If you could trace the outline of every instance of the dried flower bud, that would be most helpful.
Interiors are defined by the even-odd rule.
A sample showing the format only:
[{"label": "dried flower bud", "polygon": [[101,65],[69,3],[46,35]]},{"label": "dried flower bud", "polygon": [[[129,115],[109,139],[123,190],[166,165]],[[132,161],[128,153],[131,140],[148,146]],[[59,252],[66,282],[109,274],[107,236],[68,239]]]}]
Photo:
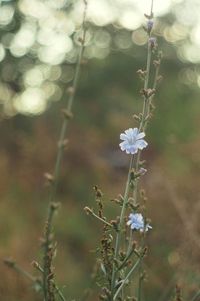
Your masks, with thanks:
[{"label": "dried flower bud", "polygon": [[101,300],[107,300],[107,296],[102,294],[99,296],[100,301]]},{"label": "dried flower bud", "polygon": [[67,146],[69,141],[68,139],[64,139],[64,140],[58,142],[58,148],[62,148],[66,149]]},{"label": "dried flower bud", "polygon": [[141,175],[145,175],[147,171],[148,170],[142,167],[139,169],[140,176]]},{"label": "dried flower bud", "polygon": [[74,86],[73,88],[72,86],[67,89],[68,94],[73,95],[75,92]]},{"label": "dried flower bud", "polygon": [[38,269],[40,267],[38,262],[34,260],[34,261],[31,262],[31,264],[33,267]]},{"label": "dried flower bud", "polygon": [[163,77],[164,76],[160,75],[157,77],[157,83],[160,83],[162,81]]},{"label": "dried flower bud", "polygon": [[123,203],[121,199],[120,200],[116,198],[115,199],[111,199],[110,201],[115,203],[119,205],[122,205]]},{"label": "dried flower bud", "polygon": [[84,211],[87,212],[85,213],[89,215],[93,213],[92,209],[86,206],[84,209]]},{"label": "dried flower bud", "polygon": [[103,195],[103,194],[100,189],[99,189],[97,185],[96,185],[92,188],[95,190],[96,196],[97,198],[101,198]]},{"label": "dried flower bud", "polygon": [[146,256],[148,250],[147,246],[146,248],[145,246],[142,252],[142,256]]},{"label": "dried flower bud", "polygon": [[151,96],[155,94],[156,90],[154,89],[143,89],[140,91],[142,95],[146,98],[150,98]]},{"label": "dried flower bud", "polygon": [[140,205],[139,203],[135,203],[137,204],[132,204],[131,206],[134,211],[137,211],[139,209]]},{"label": "dried flower bud", "polygon": [[146,71],[146,70],[139,69],[139,71],[138,69],[136,73],[142,78],[144,78],[145,77],[147,72]]},{"label": "dried flower bud", "polygon": [[44,176],[47,180],[51,181],[55,180],[54,179],[53,175],[49,173],[45,173]]},{"label": "dried flower bud", "polygon": [[110,223],[117,232],[119,231],[119,227],[118,226],[119,222],[116,220],[111,220]]},{"label": "dried flower bud", "polygon": [[135,114],[134,113],[133,118],[136,120],[134,121],[140,122],[141,120],[140,116],[139,116]]},{"label": "dried flower bud", "polygon": [[153,63],[154,66],[156,67],[160,65],[160,60],[154,60]]},{"label": "dried flower bud", "polygon": [[52,202],[50,205],[52,210],[57,210],[59,208],[60,204],[59,202]]},{"label": "dried flower bud", "polygon": [[134,202],[134,198],[132,197],[131,196],[128,200],[128,201],[129,204],[133,204]]},{"label": "dried flower bud", "polygon": [[149,20],[153,19],[153,14],[152,11],[150,15],[146,14],[143,15]]},{"label": "dried flower bud", "polygon": [[80,38],[79,36],[78,41],[79,42],[83,45],[84,45],[84,40],[81,36]]},{"label": "dried flower bud", "polygon": [[73,116],[72,112],[66,109],[63,109],[62,112],[65,118],[68,119],[72,119],[73,117]]},{"label": "dried flower bud", "polygon": [[7,265],[7,266],[12,268],[13,267],[15,266],[15,261],[14,260],[10,258],[7,258],[2,261]]},{"label": "dried flower bud", "polygon": [[153,49],[157,46],[156,39],[155,37],[150,37],[149,39],[149,43],[152,50]]}]

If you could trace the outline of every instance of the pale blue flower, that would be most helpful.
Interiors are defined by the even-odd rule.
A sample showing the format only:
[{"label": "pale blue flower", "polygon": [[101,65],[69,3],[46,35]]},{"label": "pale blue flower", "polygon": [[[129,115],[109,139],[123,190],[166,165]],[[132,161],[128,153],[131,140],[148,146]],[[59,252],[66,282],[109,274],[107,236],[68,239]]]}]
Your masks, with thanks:
[{"label": "pale blue flower", "polygon": [[139,149],[141,150],[146,147],[147,147],[148,143],[143,139],[145,135],[145,133],[143,132],[139,132],[138,128],[130,128],[126,130],[125,129],[125,133],[120,134],[120,139],[124,141],[119,144],[119,145],[122,151],[126,151],[127,154],[133,154],[137,153]]},{"label": "pale blue flower", "polygon": [[145,230],[145,232],[152,228],[149,224],[145,224],[144,219],[141,213],[131,213],[129,216],[129,221],[128,219],[127,225],[131,227],[132,230],[139,230],[140,232],[144,232]]}]

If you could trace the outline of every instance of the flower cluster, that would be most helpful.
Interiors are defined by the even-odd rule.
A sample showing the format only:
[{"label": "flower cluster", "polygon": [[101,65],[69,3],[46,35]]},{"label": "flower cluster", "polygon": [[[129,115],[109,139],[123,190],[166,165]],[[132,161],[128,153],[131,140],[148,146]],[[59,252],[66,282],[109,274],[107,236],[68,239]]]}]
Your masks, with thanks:
[{"label": "flower cluster", "polygon": [[126,130],[125,131],[124,133],[120,134],[120,139],[124,141],[119,144],[119,145],[122,151],[126,151],[127,154],[135,154],[139,151],[137,150],[142,150],[142,149],[147,147],[148,143],[143,139],[145,137],[145,133],[143,132],[139,132],[139,129],[137,128],[130,128]]},{"label": "flower cluster", "polygon": [[128,219],[127,225],[131,227],[132,230],[139,230],[141,232],[146,232],[150,229],[152,229],[152,228],[149,224],[145,224],[144,219],[141,213],[131,213],[129,216],[129,221]]}]

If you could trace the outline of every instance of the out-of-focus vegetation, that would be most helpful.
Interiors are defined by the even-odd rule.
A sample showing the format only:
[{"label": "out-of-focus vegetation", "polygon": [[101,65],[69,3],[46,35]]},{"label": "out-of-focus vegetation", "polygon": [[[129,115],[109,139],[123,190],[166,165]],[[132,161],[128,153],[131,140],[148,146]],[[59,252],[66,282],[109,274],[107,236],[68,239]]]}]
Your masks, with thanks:
[{"label": "out-of-focus vegetation", "polygon": [[[21,0],[19,1],[1,1],[0,14],[0,95],[1,113],[0,182],[1,258],[12,256],[28,271],[32,271],[31,261],[39,257],[40,239],[44,226],[47,189],[43,175],[47,171],[51,172],[55,161],[56,146],[62,116],[60,112],[67,100],[67,90],[73,77],[79,42],[82,5],[81,1],[53,0]],[[79,87],[74,107],[74,117],[68,130],[69,145],[63,162],[58,197],[63,206],[56,220],[55,231],[58,244],[58,253],[55,261],[57,277],[63,285],[67,296],[79,300],[85,288],[92,286],[91,274],[95,259],[95,248],[100,235],[100,228],[97,222],[85,216],[83,209],[86,204],[94,205],[93,185],[98,184],[104,192],[105,203],[112,217],[113,205],[109,200],[123,191],[127,168],[127,157],[121,153],[118,147],[120,132],[134,124],[130,114],[137,113],[141,107],[140,93],[141,83],[137,76],[136,71],[144,66],[146,54],[145,35],[141,26],[144,20],[142,12],[149,7],[149,1],[130,1],[111,0],[107,1],[89,0],[85,56],[83,64]],[[147,137],[150,147],[144,153],[148,170],[143,183],[149,198],[148,205],[149,215],[152,219],[153,230],[149,236],[149,255],[147,261],[147,269],[148,277],[145,286],[145,300],[166,301],[173,293],[176,282],[180,283],[184,297],[189,299],[198,288],[200,275],[198,268],[200,242],[198,217],[200,209],[199,197],[200,161],[200,110],[199,99],[200,73],[199,69],[200,45],[199,3],[195,1],[165,1],[165,5],[155,0],[155,13],[157,17],[155,32],[164,55],[161,72],[164,76],[156,98],[156,109],[147,133]],[[3,301],[40,300],[27,280],[1,265],[2,277],[0,288],[0,295]],[[95,300],[95,295],[91,295],[91,300]]]}]

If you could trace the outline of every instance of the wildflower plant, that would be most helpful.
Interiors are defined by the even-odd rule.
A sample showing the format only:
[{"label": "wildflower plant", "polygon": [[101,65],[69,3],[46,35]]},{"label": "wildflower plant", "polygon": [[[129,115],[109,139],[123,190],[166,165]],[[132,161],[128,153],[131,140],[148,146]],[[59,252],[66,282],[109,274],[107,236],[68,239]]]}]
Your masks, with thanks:
[{"label": "wildflower plant", "polygon": [[[145,206],[146,198],[145,193],[139,189],[139,183],[140,179],[146,172],[141,156],[144,149],[148,147],[148,142],[144,139],[146,128],[151,117],[154,108],[152,101],[156,91],[157,84],[160,78],[159,73],[161,54],[158,50],[156,38],[152,35],[154,22],[153,19],[153,0],[152,0],[150,14],[145,16],[147,20],[147,24],[144,28],[147,34],[147,60],[145,69],[140,69],[137,72],[144,84],[140,92],[143,99],[143,106],[142,113],[133,116],[138,127],[129,128],[119,135],[122,141],[119,145],[122,151],[125,151],[130,158],[129,170],[125,187],[124,194],[114,201],[119,206],[120,212],[113,220],[109,221],[104,214],[103,205],[102,194],[96,185],[95,188],[96,199],[99,209],[97,215],[92,208],[85,207],[87,213],[95,217],[104,224],[101,245],[99,263],[99,272],[102,285],[101,288],[100,299],[109,301],[122,300],[134,300],[135,296],[137,301],[141,301],[142,283],[144,279],[143,261],[147,251],[145,240],[147,233],[152,227],[147,219]],[[132,293],[131,284],[133,277],[138,279],[137,292]],[[137,242],[133,232],[139,232],[141,238]]]}]

